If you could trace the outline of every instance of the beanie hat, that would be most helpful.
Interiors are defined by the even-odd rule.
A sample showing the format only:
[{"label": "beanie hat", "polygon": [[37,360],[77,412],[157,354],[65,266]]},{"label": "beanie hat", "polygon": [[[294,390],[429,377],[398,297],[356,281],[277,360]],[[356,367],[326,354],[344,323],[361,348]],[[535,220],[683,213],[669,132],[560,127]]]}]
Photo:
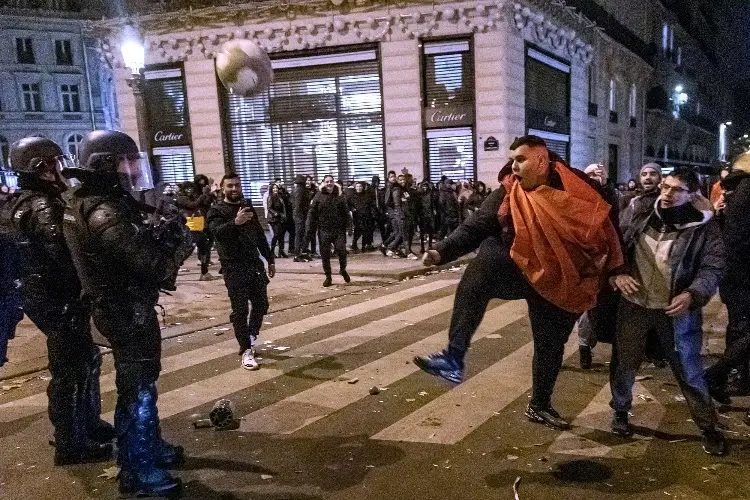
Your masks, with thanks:
[{"label": "beanie hat", "polygon": [[651,162],[646,164],[641,167],[640,171],[641,175],[646,169],[654,170],[658,175],[660,179],[662,177],[661,168],[661,166],[657,163]]}]

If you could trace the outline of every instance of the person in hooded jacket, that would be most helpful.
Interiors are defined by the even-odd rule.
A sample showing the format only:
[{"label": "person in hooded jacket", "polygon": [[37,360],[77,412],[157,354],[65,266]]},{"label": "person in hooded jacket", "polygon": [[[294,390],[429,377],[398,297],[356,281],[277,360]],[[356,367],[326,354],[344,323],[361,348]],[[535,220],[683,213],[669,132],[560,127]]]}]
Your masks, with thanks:
[{"label": "person in hooded jacket", "polygon": [[294,247],[297,253],[293,262],[302,262],[311,260],[308,253],[309,247],[305,247],[306,236],[305,225],[312,196],[307,184],[312,182],[310,178],[301,174],[297,174],[294,181],[295,186],[292,195],[292,217],[295,228],[295,240]]},{"label": "person in hooded jacket", "polygon": [[176,206],[180,209],[187,220],[187,225],[190,230],[192,241],[196,247],[201,269],[200,281],[210,281],[218,279],[209,273],[210,252],[211,248],[209,236],[205,230],[206,226],[205,216],[214,200],[213,194],[208,191],[204,192],[204,188],[195,182],[183,182],[179,187],[175,201]]},{"label": "person in hooded jacket", "polygon": [[441,225],[440,230],[440,239],[445,238],[450,234],[458,227],[460,214],[459,211],[459,204],[454,181],[447,179],[440,187],[438,204],[440,212]]},{"label": "person in hooded jacket", "polygon": [[353,237],[350,249],[357,254],[360,250],[357,244],[361,236],[362,239],[362,251],[364,251],[366,246],[366,240],[368,232],[371,236],[373,224],[373,213],[372,198],[366,190],[365,182],[356,182],[354,185],[354,192],[348,199],[348,205],[352,214],[353,224]]},{"label": "person in hooded jacket", "polygon": [[347,265],[346,232],[349,216],[349,211],[344,198],[335,184],[333,176],[327,174],[323,179],[323,185],[311,202],[306,225],[306,233],[309,239],[314,237],[314,229],[317,228],[320,245],[320,251],[325,278],[323,286],[327,287],[332,285],[331,252],[331,245],[334,245],[339,261],[339,273],[347,284],[352,280],[346,270]]},{"label": "person in hooded jacket", "polygon": [[284,239],[287,225],[286,223],[287,219],[286,204],[282,198],[281,189],[278,184],[273,184],[270,189],[266,207],[267,217],[267,221],[272,230],[272,238],[270,246],[271,252],[274,253],[277,243],[279,248],[278,257],[283,258],[289,257],[284,252]]},{"label": "person in hooded jacket", "polygon": [[[424,254],[427,249],[432,249],[435,217],[435,213],[432,186],[429,180],[425,180],[419,184],[418,195],[419,202],[417,214],[417,223],[420,233],[420,254]],[[427,247],[425,247],[425,241],[427,241]]]}]

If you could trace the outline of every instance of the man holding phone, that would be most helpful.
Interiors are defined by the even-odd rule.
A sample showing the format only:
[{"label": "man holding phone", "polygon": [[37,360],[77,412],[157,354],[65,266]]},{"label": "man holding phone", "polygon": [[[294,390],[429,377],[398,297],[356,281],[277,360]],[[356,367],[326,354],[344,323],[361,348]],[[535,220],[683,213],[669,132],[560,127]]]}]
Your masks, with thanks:
[{"label": "man holding phone", "polygon": [[[274,257],[252,204],[242,194],[240,177],[236,174],[227,174],[222,179],[220,185],[225,199],[216,203],[208,210],[207,223],[216,240],[216,245],[232,309],[230,319],[240,348],[239,352],[242,356],[242,365],[245,369],[254,370],[259,368],[255,355],[255,344],[268,307],[267,283],[275,274]],[[267,262],[267,271],[260,256]]]}]

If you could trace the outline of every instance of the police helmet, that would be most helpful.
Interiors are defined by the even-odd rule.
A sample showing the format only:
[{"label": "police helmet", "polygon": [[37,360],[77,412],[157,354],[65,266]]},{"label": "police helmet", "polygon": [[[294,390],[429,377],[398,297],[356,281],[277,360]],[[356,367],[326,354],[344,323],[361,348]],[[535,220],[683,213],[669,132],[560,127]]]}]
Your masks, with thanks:
[{"label": "police helmet", "polygon": [[59,145],[53,141],[44,137],[35,136],[37,137],[26,137],[12,144],[9,154],[10,163],[9,168],[17,173],[30,174],[36,174],[44,171],[47,167],[47,162],[51,162],[56,161],[64,156],[63,152]]},{"label": "police helmet", "polygon": [[[99,130],[88,133],[79,146],[78,170],[91,174],[112,174],[116,175],[122,187],[129,191],[141,191],[153,188],[151,168],[146,154],[139,151],[138,144],[129,136],[121,132],[112,130]],[[83,175],[81,180],[86,181],[87,175]]]}]

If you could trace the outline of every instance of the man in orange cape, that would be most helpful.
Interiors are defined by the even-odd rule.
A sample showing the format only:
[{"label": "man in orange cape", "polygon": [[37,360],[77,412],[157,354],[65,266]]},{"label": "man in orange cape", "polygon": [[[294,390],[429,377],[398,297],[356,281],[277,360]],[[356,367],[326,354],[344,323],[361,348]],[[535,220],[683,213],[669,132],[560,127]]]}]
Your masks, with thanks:
[{"label": "man in orange cape", "polygon": [[532,398],[525,412],[528,419],[562,430],[570,425],[552,408],[551,397],[562,362],[565,344],[578,317],[596,304],[596,298],[607,277],[624,263],[620,242],[610,215],[610,207],[598,192],[598,186],[581,172],[572,169],[549,151],[543,139],[529,134],[517,139],[511,146],[511,159],[499,174],[500,188],[492,192],[476,213],[448,237],[423,256],[423,264],[428,265],[448,262],[479,248],[477,255],[468,266],[457,288],[449,334],[449,347],[442,352],[414,358],[415,363],[426,372],[456,383],[463,381],[464,359],[472,337],[482,319],[491,298],[527,300],[534,344],[532,370]]}]

